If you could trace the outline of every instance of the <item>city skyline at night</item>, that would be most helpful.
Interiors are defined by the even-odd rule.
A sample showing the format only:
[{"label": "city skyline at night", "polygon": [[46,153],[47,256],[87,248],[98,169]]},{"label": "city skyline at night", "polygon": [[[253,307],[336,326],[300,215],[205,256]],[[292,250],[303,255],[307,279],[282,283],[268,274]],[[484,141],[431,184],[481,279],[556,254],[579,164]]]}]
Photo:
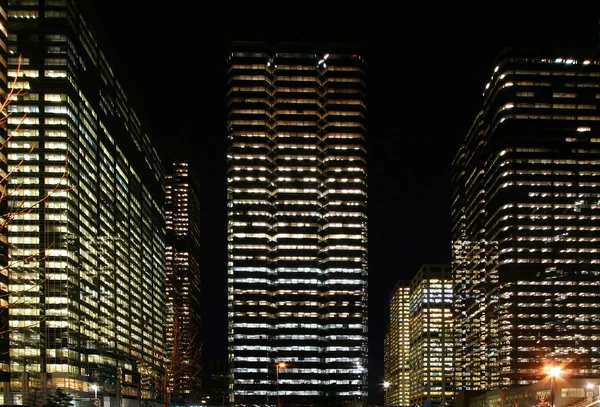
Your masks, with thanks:
[{"label": "city skyline at night", "polygon": [[[219,9],[201,28],[196,24],[192,12],[189,16],[173,7],[164,10],[163,28],[169,35],[157,35],[152,24],[151,10],[140,6],[124,7],[119,3],[109,6],[97,13],[111,23],[110,36],[121,65],[132,81],[128,84],[138,90],[140,99],[147,101],[147,112],[154,124],[153,133],[160,155],[172,156],[182,144],[197,158],[200,166],[203,210],[202,268],[207,271],[203,291],[212,293],[205,298],[216,311],[205,319],[212,333],[205,346],[211,357],[226,359],[226,298],[218,296],[226,292],[225,179],[216,175],[225,173],[225,69],[224,45],[228,39],[271,35],[301,37],[303,32],[312,31],[323,36],[352,32],[369,44],[366,56],[369,77],[369,227],[370,301],[369,366],[370,398],[375,402],[383,398],[383,331],[391,288],[399,279],[408,278],[424,263],[446,263],[450,261],[450,163],[482,102],[482,94],[489,77],[493,58],[503,47],[525,43],[559,46],[598,45],[597,22],[593,12],[577,16],[550,3],[542,10],[521,9],[521,14],[510,15],[487,11],[474,12],[475,17],[444,18],[443,8],[434,13],[418,5],[422,17],[402,16],[383,6],[366,5],[361,11],[334,4],[319,6],[327,19],[317,20],[310,2],[288,8],[273,4],[269,19],[251,5],[234,4],[228,9]],[[179,71],[156,73],[154,59],[159,56],[174,61]],[[174,94],[183,95],[173,110],[163,104]],[[120,10],[119,16],[109,16],[117,4]],[[413,29],[412,18],[421,22],[421,27]],[[289,19],[277,21],[275,15],[286,15]]]}]

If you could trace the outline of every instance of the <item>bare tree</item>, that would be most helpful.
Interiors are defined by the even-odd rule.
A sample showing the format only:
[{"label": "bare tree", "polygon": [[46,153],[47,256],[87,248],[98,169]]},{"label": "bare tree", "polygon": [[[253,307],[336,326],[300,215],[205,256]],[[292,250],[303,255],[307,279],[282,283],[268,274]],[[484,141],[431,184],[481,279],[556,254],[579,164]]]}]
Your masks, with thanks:
[{"label": "bare tree", "polygon": [[171,403],[174,392],[181,383],[185,381],[191,381],[201,372],[193,367],[198,365],[201,357],[201,346],[196,345],[195,335],[189,335],[181,325],[179,320],[175,314],[172,319],[172,325],[167,327],[165,332],[169,332],[169,338],[164,342],[171,346],[164,353],[160,350],[153,346],[153,356],[158,362],[157,369],[144,369],[142,374],[153,390],[153,396],[158,394],[161,403],[163,407],[168,407]]},{"label": "bare tree", "polygon": [[57,387],[53,385],[52,381],[47,381],[40,384],[36,387],[29,388],[27,393],[23,399],[23,404],[33,407],[44,407],[50,400],[52,396],[56,391]]},{"label": "bare tree", "polygon": [[550,407],[550,405],[548,397],[544,394],[540,395],[542,396],[539,396],[535,405],[535,407]]},{"label": "bare tree", "polygon": [[73,402],[73,396],[59,388],[55,388],[54,392],[50,396],[47,402],[43,407],[70,407],[74,406]]}]

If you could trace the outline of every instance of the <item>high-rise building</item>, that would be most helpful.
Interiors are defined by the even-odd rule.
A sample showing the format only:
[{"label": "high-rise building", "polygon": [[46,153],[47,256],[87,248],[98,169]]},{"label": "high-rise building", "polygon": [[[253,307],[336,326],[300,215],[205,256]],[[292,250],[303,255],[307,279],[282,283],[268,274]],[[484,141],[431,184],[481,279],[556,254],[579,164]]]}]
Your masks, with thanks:
[{"label": "high-rise building", "polygon": [[422,266],[410,281],[399,281],[391,293],[389,323],[384,342],[384,406],[399,406],[430,405],[444,406],[452,403],[454,399],[453,374],[453,317],[452,306],[453,298],[451,269],[449,265],[426,264]]},{"label": "high-rise building", "polygon": [[425,405],[425,404],[445,406],[451,403],[454,397],[453,376],[453,297],[451,269],[449,265],[428,265],[421,267],[410,283],[409,328],[409,336],[410,340],[409,349],[410,405]]},{"label": "high-rise building", "polygon": [[8,299],[10,350],[10,382],[3,395],[4,403],[20,403],[36,388],[52,385],[72,394],[76,405],[92,406],[96,394],[103,405],[138,405],[144,399],[155,398],[151,386],[140,388],[148,377],[156,377],[156,363],[163,353],[164,291],[164,170],[124,85],[114,72],[96,31],[86,2],[72,0],[4,1],[0,13],[9,20],[0,30],[8,35],[7,54],[0,57],[7,68],[9,88],[15,91],[7,108],[9,137],[6,150],[9,169],[14,169],[7,182],[8,210],[18,213],[7,226],[9,264],[5,271],[11,295]]},{"label": "high-rise building", "polygon": [[563,373],[571,378],[600,377],[600,349],[597,345],[599,321],[597,306],[600,302],[600,204],[600,158],[600,112],[600,64],[598,50],[584,51],[511,49],[499,55],[483,94],[483,105],[453,162],[452,238],[457,340],[455,365],[457,389],[495,389],[509,386],[530,384],[546,376],[545,365],[562,365]]},{"label": "high-rise building", "polygon": [[384,339],[384,381],[387,387],[384,391],[384,405],[393,407],[396,406],[409,406],[410,386],[409,351],[410,351],[409,320],[410,298],[410,291],[409,287],[410,281],[399,281],[394,288],[390,296],[389,315],[389,322]]},{"label": "high-rise building", "polygon": [[166,243],[167,309],[166,334],[167,354],[173,364],[174,373],[171,377],[170,389],[172,402],[199,402],[201,398],[201,348],[202,350],[200,307],[200,275],[199,260],[200,238],[200,220],[199,183],[188,162],[173,162],[171,171],[166,178],[165,216],[167,237]]},{"label": "high-rise building", "polygon": [[239,44],[234,45],[227,59],[228,209],[228,260],[230,399],[235,405],[283,405],[343,406],[367,404],[367,179],[365,65],[361,53],[338,46],[321,46],[309,44]]}]

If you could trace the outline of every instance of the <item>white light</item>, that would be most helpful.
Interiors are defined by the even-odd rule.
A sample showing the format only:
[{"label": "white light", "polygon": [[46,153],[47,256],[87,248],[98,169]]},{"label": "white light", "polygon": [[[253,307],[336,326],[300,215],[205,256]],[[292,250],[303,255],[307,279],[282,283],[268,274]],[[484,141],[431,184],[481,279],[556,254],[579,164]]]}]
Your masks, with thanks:
[{"label": "white light", "polygon": [[499,66],[496,66],[494,70],[494,72],[497,72],[499,70]]},{"label": "white light", "polygon": [[558,58],[554,61],[557,63],[560,63],[564,60],[562,58]]},{"label": "white light", "polygon": [[591,128],[589,127],[578,127],[577,130],[577,132],[586,132],[591,130]]},{"label": "white light", "polygon": [[583,60],[583,65],[589,65],[591,62],[592,61],[586,60],[584,62]]},{"label": "white light", "polygon": [[324,58],[322,59],[326,60],[329,56],[329,54],[325,54]]},{"label": "white light", "polygon": [[488,89],[490,87],[490,83],[487,83],[485,88]]}]

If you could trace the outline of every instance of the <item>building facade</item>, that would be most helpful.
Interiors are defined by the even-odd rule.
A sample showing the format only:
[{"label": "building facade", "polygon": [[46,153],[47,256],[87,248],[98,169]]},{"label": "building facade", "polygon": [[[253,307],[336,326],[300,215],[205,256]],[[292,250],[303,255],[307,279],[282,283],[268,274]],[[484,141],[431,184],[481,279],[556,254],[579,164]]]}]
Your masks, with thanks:
[{"label": "building facade", "polygon": [[200,282],[199,252],[200,246],[200,205],[199,196],[200,192],[198,180],[188,162],[175,161],[166,179],[165,217],[167,235],[165,260],[167,280],[167,309],[166,334],[167,354],[174,363],[174,372],[170,385],[171,401],[175,403],[198,403],[201,399],[202,382],[201,361],[202,340],[201,333]]},{"label": "building facade", "polygon": [[279,44],[272,46],[239,43],[234,45],[227,59],[228,209],[228,261],[230,401],[236,405],[288,405],[339,406],[362,405],[366,404],[367,354],[367,179],[365,67],[361,54],[300,44]]},{"label": "building facade", "polygon": [[410,386],[409,405],[430,405],[445,406],[451,403],[454,395],[453,376],[453,298],[451,269],[449,265],[423,265],[410,283],[409,330],[409,376]]},{"label": "building facade", "polygon": [[[0,330],[0,383],[4,384],[8,383],[10,379],[9,374],[10,370],[9,347],[10,342],[8,326],[8,289],[9,285],[8,272],[8,225],[5,221],[0,223],[0,327],[5,327]],[[7,66],[8,50],[6,46],[8,41],[7,20],[6,4],[0,2],[0,26],[5,28],[0,30],[0,44],[4,44],[4,47],[0,45],[0,96],[3,101],[2,110],[5,111],[8,101],[8,73]],[[7,189],[8,180],[6,176],[9,172],[6,148],[0,148],[0,192],[1,196],[5,197],[7,193]],[[6,140],[8,136],[7,127],[7,116],[2,114],[0,129],[0,140]],[[7,212],[7,199],[4,198],[0,200],[0,210],[3,213]],[[0,143],[5,147],[6,141]]]},{"label": "building facade", "polygon": [[410,281],[399,281],[394,288],[390,296],[389,321],[384,339],[384,381],[386,383],[384,390],[384,406],[409,406],[410,388],[410,373],[409,364],[410,340],[409,321],[410,299]]},{"label": "building facade", "polygon": [[48,386],[65,390],[73,395],[75,405],[92,405],[95,395],[103,405],[139,405],[142,400],[155,398],[157,389],[151,385],[163,347],[165,269],[164,264],[164,169],[140,119],[111,66],[96,33],[95,25],[85,3],[72,0],[33,0],[25,2],[3,2],[0,13],[9,20],[0,30],[8,36],[6,61],[9,88],[14,92],[7,108],[9,137],[6,146],[8,168],[13,171],[7,179],[7,211],[14,214],[6,227],[9,247],[6,273],[10,294],[7,305],[10,331],[9,382],[3,395],[3,403],[26,403],[31,393]]},{"label": "building facade", "polygon": [[452,273],[449,265],[426,264],[422,266],[410,281],[399,281],[392,292],[390,300],[390,319],[384,342],[384,406],[406,406],[425,405],[446,406],[453,402],[455,394],[453,384],[453,350],[454,342]]},{"label": "building facade", "polygon": [[512,49],[500,55],[483,94],[483,105],[453,162],[452,240],[457,338],[455,364],[457,389],[466,390],[488,390],[533,383],[545,376],[544,365],[562,365],[570,379],[600,376],[600,348],[596,347],[599,322],[597,307],[600,301],[600,241],[597,236],[600,225],[600,211],[598,186],[600,129],[599,125],[600,69],[597,51],[541,50],[537,51]]},{"label": "building facade", "polygon": [[599,404],[600,379],[572,379],[565,377],[557,377],[554,382],[549,376],[537,382],[530,385],[485,391],[464,391],[459,394],[453,407],[512,407],[516,405],[522,407],[536,407],[543,403],[549,406],[560,407],[576,406],[581,407],[588,407]]}]

